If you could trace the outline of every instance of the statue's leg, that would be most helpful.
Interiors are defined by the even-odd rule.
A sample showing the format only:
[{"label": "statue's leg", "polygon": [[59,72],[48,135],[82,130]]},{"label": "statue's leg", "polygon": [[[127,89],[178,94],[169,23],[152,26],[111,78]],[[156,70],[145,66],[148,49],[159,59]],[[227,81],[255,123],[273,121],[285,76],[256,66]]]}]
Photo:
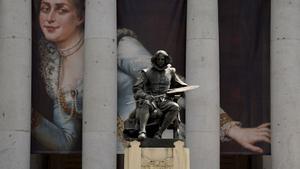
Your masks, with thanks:
[{"label": "statue's leg", "polygon": [[179,127],[179,123],[178,114],[176,119],[175,117],[173,124],[174,124],[175,131],[174,129],[173,134],[175,139],[179,139],[179,133],[180,135]]},{"label": "statue's leg", "polygon": [[147,138],[146,137],[146,128],[147,122],[150,116],[149,107],[149,105],[145,104],[141,105],[143,106],[138,106],[136,110],[136,115],[138,120],[139,118],[139,123],[140,129],[138,138],[141,139]]},{"label": "statue's leg", "polygon": [[157,138],[161,138],[161,136],[163,133],[177,117],[179,113],[179,105],[177,103],[170,101],[169,101],[164,104],[162,104],[161,109],[164,111],[162,112],[167,112],[164,117],[164,119],[159,129],[156,133],[154,137]]}]

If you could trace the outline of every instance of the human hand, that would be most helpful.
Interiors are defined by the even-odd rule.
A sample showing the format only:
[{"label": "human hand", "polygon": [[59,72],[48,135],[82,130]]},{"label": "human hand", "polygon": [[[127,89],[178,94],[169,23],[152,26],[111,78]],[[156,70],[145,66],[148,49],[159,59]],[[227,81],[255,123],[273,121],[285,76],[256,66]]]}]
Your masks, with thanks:
[{"label": "human hand", "polygon": [[40,123],[41,119],[41,117],[40,113],[36,111],[32,108],[31,119],[31,128],[33,129],[37,127]]},{"label": "human hand", "polygon": [[227,135],[238,143],[243,147],[253,152],[258,153],[263,153],[263,149],[255,145],[258,142],[264,142],[269,143],[271,142],[271,138],[270,123],[265,123],[258,126],[259,127],[251,128],[242,128],[236,125],[231,127],[228,132]]}]

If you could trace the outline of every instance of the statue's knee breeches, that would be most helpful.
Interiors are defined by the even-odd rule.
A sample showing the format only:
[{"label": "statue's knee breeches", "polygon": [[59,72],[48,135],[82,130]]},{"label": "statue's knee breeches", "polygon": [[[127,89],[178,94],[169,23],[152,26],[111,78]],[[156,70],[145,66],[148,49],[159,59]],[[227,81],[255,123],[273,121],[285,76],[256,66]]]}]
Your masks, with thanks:
[{"label": "statue's knee breeches", "polygon": [[172,101],[167,101],[169,102],[163,103],[159,106],[162,111],[165,112],[178,112],[180,111],[180,107],[177,103]]},{"label": "statue's knee breeches", "polygon": [[136,116],[140,117],[138,116],[142,115],[149,114],[152,108],[151,107],[151,103],[147,100],[143,100],[145,101],[139,101],[138,103],[135,112],[136,110]]},{"label": "statue's knee breeches", "polygon": [[173,102],[170,103],[171,105],[170,111],[174,111],[179,112],[180,111],[180,107],[177,103]]}]

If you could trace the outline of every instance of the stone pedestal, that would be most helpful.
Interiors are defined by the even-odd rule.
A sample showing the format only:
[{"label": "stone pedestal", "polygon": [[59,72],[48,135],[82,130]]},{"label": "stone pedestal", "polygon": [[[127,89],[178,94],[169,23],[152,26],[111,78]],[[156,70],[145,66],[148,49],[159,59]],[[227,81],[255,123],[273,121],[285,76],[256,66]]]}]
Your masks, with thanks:
[{"label": "stone pedestal", "polygon": [[132,141],[134,142],[130,142],[129,147],[125,148],[124,167],[126,169],[162,169],[160,168],[169,169],[190,169],[189,158],[189,150],[186,148],[184,148],[184,143],[181,141],[177,141],[174,143],[174,147],[170,146],[171,147],[140,147],[140,142],[136,141]]}]

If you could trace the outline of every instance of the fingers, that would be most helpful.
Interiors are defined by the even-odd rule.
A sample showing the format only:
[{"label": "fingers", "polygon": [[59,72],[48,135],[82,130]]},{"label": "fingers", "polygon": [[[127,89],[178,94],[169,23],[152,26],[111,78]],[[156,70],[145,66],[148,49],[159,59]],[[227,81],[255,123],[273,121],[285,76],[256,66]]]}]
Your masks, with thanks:
[{"label": "fingers", "polygon": [[271,139],[267,136],[261,136],[258,138],[258,142],[262,142],[271,143]]},{"label": "fingers", "polygon": [[252,134],[250,135],[253,135],[249,137],[252,138],[252,141],[250,141],[251,143],[262,142],[270,143],[271,141],[271,134],[269,130],[265,129],[253,129],[251,133],[249,131],[248,135]]},{"label": "fingers", "polygon": [[243,147],[253,152],[258,153],[263,153],[263,149],[257,146],[250,144],[245,144]]},{"label": "fingers", "polygon": [[271,136],[270,133],[264,132],[259,134],[261,135],[259,136],[262,136],[268,138],[268,140],[271,140]]},{"label": "fingers", "polygon": [[262,140],[265,142],[266,142],[270,143],[271,137],[271,130],[268,128],[260,128],[259,127],[258,132],[257,134],[261,136],[265,137],[269,140],[268,141]]},{"label": "fingers", "polygon": [[270,135],[271,135],[271,130],[268,128],[258,128],[260,129],[256,129],[255,132],[260,133],[266,133]]},{"label": "fingers", "polygon": [[271,130],[268,128],[258,128],[259,133],[260,132],[264,132],[271,133]]},{"label": "fingers", "polygon": [[262,140],[260,140],[266,142],[270,143],[271,137],[271,131],[269,127],[270,127],[270,123],[264,123],[257,127],[257,134],[265,138]]},{"label": "fingers", "polygon": [[257,127],[258,129],[263,128],[269,128],[270,127],[270,123],[264,123],[262,124]]},{"label": "fingers", "polygon": [[255,145],[256,142],[262,142],[271,143],[271,141],[269,137],[264,135],[258,135],[254,138],[253,142],[249,143],[246,143],[242,145],[245,148],[253,152],[258,153],[262,153],[264,152],[263,149]]}]

